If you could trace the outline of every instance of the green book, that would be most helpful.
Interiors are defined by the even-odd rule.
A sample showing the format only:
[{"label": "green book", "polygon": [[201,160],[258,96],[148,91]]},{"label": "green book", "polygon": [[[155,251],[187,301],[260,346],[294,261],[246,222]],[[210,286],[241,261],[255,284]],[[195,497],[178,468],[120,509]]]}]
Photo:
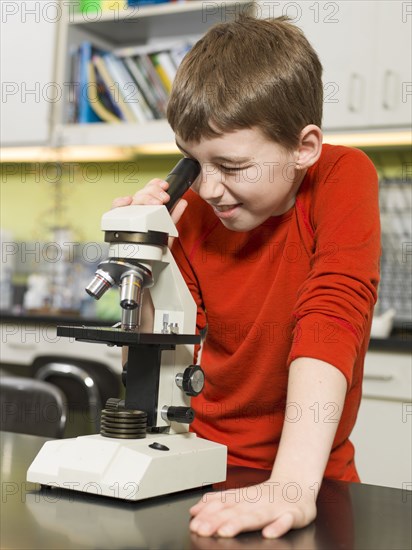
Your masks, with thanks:
[{"label": "green book", "polygon": [[80,0],[80,13],[91,13],[99,11],[101,8],[101,1],[103,0]]}]

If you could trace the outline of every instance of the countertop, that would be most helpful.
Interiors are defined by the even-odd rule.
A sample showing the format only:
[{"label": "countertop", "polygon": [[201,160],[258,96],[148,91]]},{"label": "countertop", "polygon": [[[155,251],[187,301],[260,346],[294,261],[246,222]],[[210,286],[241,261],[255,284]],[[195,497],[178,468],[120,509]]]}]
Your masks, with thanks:
[{"label": "countertop", "polygon": [[[127,502],[100,496],[57,489],[39,490],[37,485],[25,482],[27,468],[46,439],[22,434],[1,433],[0,437],[2,494],[0,539],[2,548],[15,549],[127,549],[180,550],[184,549],[211,550],[226,549],[339,550],[411,550],[412,492],[361,484],[329,481],[324,481],[318,499],[318,515],[315,521],[304,529],[293,531],[278,540],[264,540],[258,532],[241,534],[234,539],[206,538],[195,536],[189,532],[189,507],[199,500],[205,491],[198,489],[138,502]],[[269,477],[266,471],[241,468],[229,468],[227,481],[218,488],[244,487],[264,481]],[[256,498],[256,493],[250,488],[250,498]]]}]

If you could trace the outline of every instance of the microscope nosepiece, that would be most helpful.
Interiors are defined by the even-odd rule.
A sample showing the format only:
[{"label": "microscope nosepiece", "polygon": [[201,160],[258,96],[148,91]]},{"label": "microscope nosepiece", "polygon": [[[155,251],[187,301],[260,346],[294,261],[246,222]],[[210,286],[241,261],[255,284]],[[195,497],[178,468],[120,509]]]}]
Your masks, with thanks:
[{"label": "microscope nosepiece", "polygon": [[97,300],[99,300],[107,290],[113,286],[115,281],[112,278],[108,273],[100,269],[99,268],[96,272],[94,277],[90,284],[85,289],[88,294]]}]

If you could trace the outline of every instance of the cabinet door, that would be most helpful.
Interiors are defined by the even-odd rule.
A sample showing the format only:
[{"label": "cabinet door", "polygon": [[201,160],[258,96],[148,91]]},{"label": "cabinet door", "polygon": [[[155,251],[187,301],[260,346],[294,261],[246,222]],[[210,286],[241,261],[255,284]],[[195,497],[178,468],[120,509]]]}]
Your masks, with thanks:
[{"label": "cabinet door", "polygon": [[412,448],[411,438],[412,412],[412,406],[410,402],[395,401],[372,399],[363,397],[355,428],[350,439],[355,447],[355,463],[362,483],[401,488],[410,488],[411,478]]},{"label": "cabinet door", "polygon": [[301,28],[319,56],[324,70],[323,76],[324,90],[324,115],[323,128],[329,130],[366,127],[370,118],[370,96],[372,92],[370,87],[371,61],[373,54],[373,40],[376,11],[374,1],[341,1],[287,2],[261,2],[256,12],[264,17],[285,15],[289,17],[293,23]]},{"label": "cabinet door", "polygon": [[377,21],[375,37],[375,65],[377,69],[373,75],[373,91],[371,95],[372,107],[372,126],[409,126],[411,121],[412,97],[412,34],[411,30],[412,16],[412,7],[411,2],[393,0],[376,2],[377,6]]},{"label": "cabinet door", "polygon": [[31,0],[24,0],[17,2],[1,2],[1,31],[0,35],[1,45],[1,81],[2,95],[0,128],[2,145],[30,145],[47,143],[50,132],[50,116],[52,103],[58,98],[60,92],[53,80],[55,48],[56,28],[61,16],[61,12],[58,0],[43,2]]},{"label": "cabinet door", "polygon": [[328,130],[358,128],[367,126],[370,118],[370,105],[369,98],[372,91],[370,85],[371,65],[370,60],[373,53],[373,40],[375,11],[374,6],[375,2],[367,1],[351,1],[323,2],[309,2],[302,18],[302,27],[307,37],[318,53],[324,69],[323,77],[324,93],[324,110],[323,129]]},{"label": "cabinet door", "polygon": [[412,452],[412,385],[411,362],[410,354],[401,352],[391,352],[367,351],[365,362],[363,389],[363,397],[355,427],[350,438],[355,446],[355,462],[362,482],[371,484],[402,488],[412,481],[411,474]]}]

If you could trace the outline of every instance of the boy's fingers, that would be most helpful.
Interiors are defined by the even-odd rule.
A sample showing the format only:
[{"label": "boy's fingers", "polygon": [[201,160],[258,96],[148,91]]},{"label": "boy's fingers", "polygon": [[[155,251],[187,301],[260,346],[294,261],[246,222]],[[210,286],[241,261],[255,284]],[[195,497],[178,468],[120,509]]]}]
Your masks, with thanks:
[{"label": "boy's fingers", "polygon": [[173,208],[171,212],[171,216],[174,223],[176,225],[180,219],[188,204],[186,200],[182,199],[180,199]]},{"label": "boy's fingers", "polygon": [[128,196],[124,197],[119,197],[113,200],[112,204],[112,208],[118,208],[116,207],[126,206],[131,204],[133,199],[132,198],[131,196]]},{"label": "boy's fingers", "polygon": [[[165,204],[170,200],[170,196],[166,192],[160,184],[151,182],[142,189],[136,192],[133,198],[133,204],[141,204],[145,205],[150,204]],[[168,186],[167,182],[163,182]]]}]

